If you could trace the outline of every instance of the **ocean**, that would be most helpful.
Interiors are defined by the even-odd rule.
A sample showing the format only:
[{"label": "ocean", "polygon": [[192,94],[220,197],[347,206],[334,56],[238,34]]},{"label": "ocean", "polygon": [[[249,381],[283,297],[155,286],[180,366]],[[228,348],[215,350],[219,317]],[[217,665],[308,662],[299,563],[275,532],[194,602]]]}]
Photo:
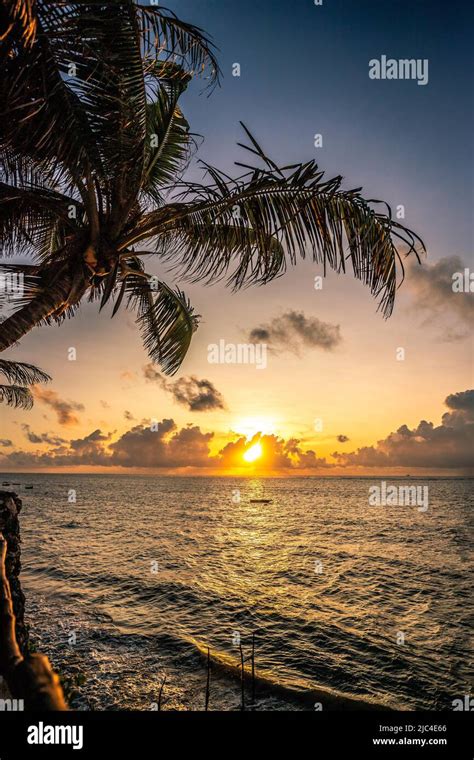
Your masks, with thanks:
[{"label": "ocean", "polygon": [[[428,486],[429,507],[369,505],[369,488],[382,482],[373,478],[274,478],[263,479],[88,475],[2,474],[0,479],[20,484],[12,487],[22,499],[22,581],[27,600],[26,613],[34,646],[49,657],[65,683],[71,706],[77,709],[110,710],[156,710],[160,694],[162,710],[202,710],[205,704],[208,648],[210,653],[209,710],[237,710],[241,708],[240,660],[245,657],[244,707],[256,710],[309,710],[348,706],[348,699],[368,707],[380,705],[396,709],[452,709],[452,702],[469,693],[473,678],[468,640],[472,618],[472,479],[387,479],[387,485]],[[249,676],[254,639],[255,701]]]}]

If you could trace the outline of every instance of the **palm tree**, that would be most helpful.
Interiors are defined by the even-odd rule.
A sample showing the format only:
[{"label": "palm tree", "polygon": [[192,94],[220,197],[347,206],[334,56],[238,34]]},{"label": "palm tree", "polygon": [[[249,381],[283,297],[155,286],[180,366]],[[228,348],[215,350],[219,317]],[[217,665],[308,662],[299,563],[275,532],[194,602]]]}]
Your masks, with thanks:
[{"label": "palm tree", "polygon": [[30,390],[27,386],[32,384],[48,382],[51,380],[50,376],[38,368],[28,363],[8,361],[0,359],[0,374],[4,376],[9,381],[9,385],[0,384],[0,403],[6,403],[11,406],[16,407],[21,407],[27,409],[31,408],[33,404],[33,396]]},{"label": "palm tree", "polygon": [[137,311],[137,321],[150,356],[168,375],[178,371],[199,321],[184,293],[145,273],[143,256],[159,257],[186,281],[210,283],[224,278],[234,290],[251,284],[262,285],[283,274],[287,265],[308,254],[325,269],[345,272],[347,267],[369,287],[385,317],[392,312],[397,287],[403,276],[403,263],[396,245],[406,246],[405,255],[425,249],[420,238],[391,217],[390,207],[374,208],[378,201],[366,200],[357,189],[343,189],[341,176],[327,179],[314,161],[282,167],[268,157],[246,127],[248,161],[239,165],[243,173],[235,179],[204,163],[208,182],[202,185],[182,178],[197,145],[178,103],[193,75],[204,76],[210,89],[218,83],[219,71],[212,44],[201,29],[181,21],[171,11],[126,0],[70,0],[60,3],[44,0],[6,0],[0,15],[0,101],[5,105],[0,125],[0,240],[4,255],[25,253],[32,263],[8,266],[11,271],[23,272],[25,289],[16,311],[0,325],[0,351],[12,346],[36,325],[60,321],[74,313],[84,299],[99,299],[101,308],[114,297],[113,315],[123,302]]}]

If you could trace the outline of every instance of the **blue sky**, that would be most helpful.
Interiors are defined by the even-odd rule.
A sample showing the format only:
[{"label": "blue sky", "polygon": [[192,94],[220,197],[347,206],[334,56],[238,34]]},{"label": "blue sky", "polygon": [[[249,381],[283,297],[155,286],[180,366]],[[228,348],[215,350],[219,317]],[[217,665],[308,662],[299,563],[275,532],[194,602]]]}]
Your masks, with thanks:
[{"label": "blue sky", "polygon": [[[206,137],[199,155],[226,170],[241,153],[234,145],[241,136],[239,120],[245,121],[270,154],[282,161],[299,161],[314,158],[330,173],[343,174],[349,186],[363,184],[369,197],[383,197],[394,204],[403,203],[406,208],[406,223],[423,232],[433,258],[456,253],[467,256],[472,248],[471,214],[472,204],[472,58],[469,28],[473,14],[467,2],[430,0],[324,0],[323,6],[314,6],[312,0],[242,0],[238,2],[209,0],[177,0],[171,7],[181,17],[204,28],[215,40],[223,73],[222,87],[210,97],[188,95],[183,103],[193,129]],[[415,81],[375,81],[368,78],[368,60],[385,55],[395,58],[429,59],[429,84],[421,87]],[[313,148],[313,134],[323,134],[323,148]],[[232,77],[232,63],[241,63],[241,78]]]}]

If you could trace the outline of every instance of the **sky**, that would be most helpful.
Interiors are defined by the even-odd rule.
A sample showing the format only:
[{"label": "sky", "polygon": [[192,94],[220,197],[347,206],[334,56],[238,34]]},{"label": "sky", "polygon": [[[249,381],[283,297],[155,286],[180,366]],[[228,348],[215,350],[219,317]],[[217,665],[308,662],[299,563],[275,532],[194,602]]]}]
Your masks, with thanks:
[{"label": "sky", "polygon": [[[270,285],[233,294],[221,284],[207,287],[179,282],[203,319],[179,375],[165,380],[147,359],[132,313],[122,312],[112,320],[94,304],[85,304],[75,318],[58,327],[36,328],[5,356],[38,364],[54,378],[52,384],[37,389],[33,411],[1,409],[0,468],[4,470],[154,472],[165,474],[349,475],[382,473],[462,475],[471,472],[474,406],[471,341],[473,293],[452,290],[452,275],[472,266],[472,58],[469,28],[473,16],[466,2],[427,0],[323,0],[321,7],[310,0],[170,1],[167,5],[182,18],[205,29],[215,42],[223,75],[221,86],[209,95],[195,82],[180,102],[193,132],[203,136],[198,157],[236,176],[240,171],[233,163],[246,158],[237,143],[243,139],[242,120],[272,157],[282,164],[315,159],[328,176],[342,174],[346,188],[363,186],[365,196],[405,208],[403,223],[421,235],[429,252],[421,267],[410,262],[391,318],[384,321],[370,292],[348,275],[329,275],[317,291],[314,279],[323,272],[306,259]],[[258,333],[267,335],[266,366],[208,363],[210,344],[244,343]],[[428,59],[428,84],[409,80],[369,79],[369,60],[382,57]],[[259,439],[265,455],[251,463],[243,459],[244,452]],[[163,265],[150,257],[146,270],[163,276]],[[189,175],[201,179],[203,170],[195,163]],[[235,63],[240,63],[240,77],[232,76]],[[322,147],[315,147],[315,134],[322,135]]]}]

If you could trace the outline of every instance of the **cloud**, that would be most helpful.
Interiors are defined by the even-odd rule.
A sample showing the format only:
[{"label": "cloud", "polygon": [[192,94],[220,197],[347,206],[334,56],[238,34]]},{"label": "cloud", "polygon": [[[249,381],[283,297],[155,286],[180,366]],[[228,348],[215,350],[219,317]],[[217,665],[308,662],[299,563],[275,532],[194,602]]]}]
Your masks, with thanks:
[{"label": "cloud", "polygon": [[124,412],[124,418],[129,421],[134,421],[135,419],[135,418],[130,411],[126,410]]},{"label": "cloud", "polygon": [[474,389],[464,391],[448,395],[445,401],[446,406],[449,408],[462,411],[469,415],[471,419],[474,414]]},{"label": "cloud", "polygon": [[347,442],[350,440],[346,435],[342,434],[341,434],[337,436],[337,438],[338,442],[343,443]]},{"label": "cloud", "polygon": [[[273,434],[265,435],[258,433],[252,439],[250,443],[244,436],[239,437],[237,441],[230,442],[220,451],[217,460],[222,468],[242,467],[242,456],[249,446],[257,442],[261,444],[263,452],[261,463],[263,469],[270,470],[326,469],[333,466],[323,458],[318,458],[313,450],[303,451],[300,446],[300,441],[294,438],[285,440]],[[258,468],[260,462],[256,461],[254,467]]]},{"label": "cloud", "polygon": [[474,390],[468,390],[466,391],[448,395],[445,401],[446,406],[452,411],[443,414],[442,421],[443,425],[451,427],[462,427],[468,422],[474,422]]},{"label": "cloud", "polygon": [[200,467],[209,467],[212,463],[210,456],[209,446],[214,434],[210,433],[203,433],[198,426],[189,425],[179,430],[172,419],[165,419],[152,430],[152,425],[147,426],[137,425],[120,437],[118,441],[110,445],[111,455],[110,464],[125,467],[167,468]]},{"label": "cloud", "polygon": [[105,434],[98,428],[88,435],[82,438],[70,440],[70,447],[68,451],[60,454],[62,455],[66,464],[108,465],[110,461],[110,455],[104,443],[110,441],[112,433]]},{"label": "cloud", "polygon": [[[97,428],[87,436],[66,441],[58,437],[47,451],[14,451],[0,455],[0,463],[6,472],[9,466],[21,468],[61,467],[70,466],[142,468],[182,472],[189,469],[212,473],[223,473],[243,467],[243,455],[249,446],[259,441],[265,454],[251,468],[265,472],[279,472],[287,474],[354,471],[393,468],[421,468],[437,471],[451,470],[465,473],[472,470],[474,443],[474,389],[449,394],[445,400],[446,409],[439,426],[422,419],[412,430],[405,424],[374,445],[363,447],[351,452],[334,452],[332,461],[318,455],[314,449],[305,449],[298,438],[285,439],[277,435],[257,433],[251,441],[239,434],[229,434],[230,440],[216,453],[211,452],[214,435],[191,423],[179,429],[173,419],[165,418],[158,423],[148,420],[134,426],[114,440],[115,432],[104,432]],[[37,437],[44,444],[54,437],[43,434]],[[339,435],[340,442],[348,437]]]},{"label": "cloud", "polygon": [[[420,266],[414,261],[408,262],[406,284],[412,295],[413,302],[410,308],[425,316],[425,321],[434,320],[443,324],[442,341],[451,342],[465,338],[469,334],[465,327],[471,327],[474,321],[474,300],[471,292],[453,292],[453,274],[458,273],[463,273],[468,265],[458,256],[444,257],[433,263],[425,262]],[[446,325],[446,317],[451,317],[459,326]]]},{"label": "cloud", "polygon": [[[120,379],[125,381],[126,383],[130,383],[134,384],[137,379],[137,373],[133,371],[127,370],[120,372],[120,376],[119,374]],[[131,386],[127,386],[125,387],[129,387]]]},{"label": "cloud", "polygon": [[[199,427],[190,424],[179,429],[173,419],[165,419],[157,423],[150,422],[134,426],[112,443],[112,433],[105,434],[99,428],[83,438],[73,439],[67,444],[42,453],[18,451],[3,456],[2,463],[25,468],[37,467],[96,466],[180,470],[189,468],[216,471],[243,466],[242,455],[250,444],[243,435],[223,446],[216,456],[211,454],[210,446],[214,437],[214,432],[203,432]],[[326,469],[332,466],[324,459],[318,458],[313,450],[303,451],[297,438],[285,440],[274,435],[258,435],[251,442],[259,440],[264,451],[263,467],[267,470],[277,470],[294,471],[307,469],[314,470]]]},{"label": "cloud", "polygon": [[75,450],[83,450],[88,448],[92,445],[95,447],[97,443],[110,440],[112,435],[111,433],[107,434],[103,434],[100,429],[97,429],[91,433],[87,436],[83,438],[71,440],[70,443],[71,448]]},{"label": "cloud", "polygon": [[153,364],[149,363],[143,369],[144,376],[149,381],[158,383],[162,389],[171,394],[176,402],[193,412],[204,411],[208,411],[218,409],[225,409],[225,402],[223,396],[215,387],[212,382],[206,379],[201,380],[194,376],[183,377],[175,381],[169,381],[160,373],[154,368]]},{"label": "cloud", "polygon": [[253,328],[248,335],[248,342],[253,343],[265,343],[276,353],[287,351],[300,355],[302,349],[313,348],[321,348],[325,350],[331,350],[340,344],[342,340],[340,326],[322,321],[315,317],[308,317],[301,311],[290,310],[266,323]]},{"label": "cloud", "polygon": [[446,406],[452,411],[445,413],[439,426],[425,420],[420,421],[416,428],[410,429],[404,424],[384,439],[377,442],[376,446],[363,447],[352,453],[343,453],[335,452],[333,456],[339,465],[346,467],[352,466],[373,467],[419,467],[435,469],[449,469],[470,470],[473,465],[474,437],[474,389],[448,395],[445,401]]},{"label": "cloud", "polygon": [[68,426],[78,424],[80,419],[72,412],[84,410],[84,405],[76,402],[64,400],[60,398],[57,392],[44,389],[38,386],[33,386],[33,392],[35,399],[48,406],[56,412],[58,421],[60,425]]},{"label": "cloud", "polygon": [[46,443],[54,446],[58,446],[68,442],[61,437],[46,433],[37,434],[32,431],[29,425],[25,423],[21,425],[26,437],[31,443],[36,444],[41,444]]},{"label": "cloud", "polygon": [[0,447],[4,447],[5,448],[9,447],[13,445],[12,441],[9,439],[0,439]]},{"label": "cloud", "polygon": [[89,466],[110,465],[110,453],[103,444],[111,439],[112,434],[104,434],[98,429],[83,438],[73,439],[68,442],[64,441],[62,445],[44,452],[39,453],[35,452],[15,451],[5,457],[5,461],[14,466],[27,468],[36,467],[59,467],[84,465]]}]

